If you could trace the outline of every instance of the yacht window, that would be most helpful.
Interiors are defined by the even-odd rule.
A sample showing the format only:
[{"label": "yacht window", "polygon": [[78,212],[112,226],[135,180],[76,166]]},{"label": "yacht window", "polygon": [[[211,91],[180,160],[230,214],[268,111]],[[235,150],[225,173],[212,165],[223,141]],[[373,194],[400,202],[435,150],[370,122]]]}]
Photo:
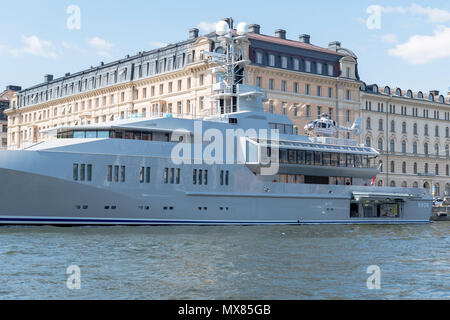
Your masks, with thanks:
[{"label": "yacht window", "polygon": [[220,185],[224,185],[224,172],[222,169],[220,172]]},{"label": "yacht window", "polygon": [[73,180],[76,181],[78,180],[78,164],[73,164]]},{"label": "yacht window", "polygon": [[199,169],[201,170],[198,170],[198,184],[201,185],[202,185],[203,181],[203,170]]},{"label": "yacht window", "polygon": [[301,150],[298,150],[297,153],[297,163],[301,164],[305,164],[305,151]]},{"label": "yacht window", "polygon": [[326,152],[324,153],[323,154],[323,165],[326,166],[331,166],[331,154],[327,152]]},{"label": "yacht window", "polygon": [[164,178],[164,184],[168,184],[169,179],[168,174],[169,176],[169,170],[170,169],[166,168],[164,170],[164,175],[163,180]]},{"label": "yacht window", "polygon": [[119,180],[119,166],[114,166],[114,182],[118,182]]},{"label": "yacht window", "polygon": [[80,181],[85,181],[85,164],[81,164],[80,167]]},{"label": "yacht window", "polygon": [[152,168],[148,167],[146,169],[146,183],[150,183],[150,179],[151,169]]},{"label": "yacht window", "polygon": [[193,183],[194,185],[197,184],[197,169],[194,169],[193,172]]},{"label": "yacht window", "polygon": [[88,164],[87,167],[87,181],[92,181],[92,164]]},{"label": "yacht window", "polygon": [[296,151],[294,150],[288,150],[288,162],[291,163],[296,163]]},{"label": "yacht window", "polygon": [[125,182],[125,166],[121,166],[121,182]]},{"label": "yacht window", "polygon": [[228,187],[229,183],[229,172],[227,169],[225,177],[225,183]]},{"label": "yacht window", "polygon": [[320,152],[314,152],[314,162],[316,166],[321,166],[322,164],[322,153]]},{"label": "yacht window", "polygon": [[107,176],[107,180],[108,182],[112,182],[112,165],[109,165],[108,167]]},{"label": "yacht window", "polygon": [[109,138],[109,131],[98,131],[97,137],[100,138]]},{"label": "yacht window", "polygon": [[86,131],[86,138],[92,138],[90,139],[94,138],[97,138],[97,132],[95,131]]},{"label": "yacht window", "polygon": [[313,152],[311,151],[306,151],[306,157],[305,164],[308,165],[312,165],[313,163]]},{"label": "yacht window", "polygon": [[208,170],[204,170],[204,185],[207,185],[208,183]]},{"label": "yacht window", "polygon": [[170,170],[170,184],[174,184],[175,179],[174,174],[175,176],[175,170],[176,169],[172,168]]},{"label": "yacht window", "polygon": [[335,153],[332,153],[331,156],[331,166],[338,167],[339,165],[339,154]]},{"label": "yacht window", "polygon": [[74,138],[76,139],[80,139],[81,137],[81,139],[86,137],[85,131],[75,131],[74,134]]},{"label": "yacht window", "polygon": [[145,167],[140,167],[140,176],[139,174],[140,178],[140,183],[143,183],[144,181],[144,175]]}]

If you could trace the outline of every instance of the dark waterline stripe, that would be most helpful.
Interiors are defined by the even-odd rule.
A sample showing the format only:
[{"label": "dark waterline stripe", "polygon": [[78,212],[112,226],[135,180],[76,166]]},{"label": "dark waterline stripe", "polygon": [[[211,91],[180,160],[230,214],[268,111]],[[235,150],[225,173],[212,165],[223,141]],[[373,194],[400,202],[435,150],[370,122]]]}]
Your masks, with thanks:
[{"label": "dark waterline stripe", "polygon": [[158,225],[162,224],[167,225],[177,224],[175,225],[185,224],[192,225],[190,224],[201,225],[228,225],[232,224],[239,225],[256,225],[254,224],[265,225],[275,224],[280,225],[302,225],[325,224],[425,224],[431,222],[426,220],[407,220],[367,221],[369,220],[361,221],[350,221],[346,220],[342,221],[294,221],[197,221],[175,220],[119,220],[97,219],[55,219],[33,218],[0,218],[0,222],[14,222],[31,223],[35,222],[48,223],[74,223],[78,224],[82,223],[107,224],[129,224]]}]

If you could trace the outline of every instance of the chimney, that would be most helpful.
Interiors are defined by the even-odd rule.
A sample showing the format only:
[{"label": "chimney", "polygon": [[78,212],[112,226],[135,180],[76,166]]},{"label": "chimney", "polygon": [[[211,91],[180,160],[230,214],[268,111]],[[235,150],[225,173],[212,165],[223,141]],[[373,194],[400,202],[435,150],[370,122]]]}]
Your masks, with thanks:
[{"label": "chimney", "polygon": [[252,24],[250,25],[249,26],[249,33],[261,34],[260,33],[260,25],[258,24]]},{"label": "chimney", "polygon": [[44,82],[49,83],[47,82],[53,81],[53,75],[49,74],[48,74],[44,76]]},{"label": "chimney", "polygon": [[195,28],[193,28],[189,30],[189,39],[194,39],[198,38],[199,34],[199,29]]},{"label": "chimney", "polygon": [[275,36],[278,38],[282,39],[286,39],[286,31],[282,29],[279,29],[275,31]]},{"label": "chimney", "polygon": [[337,52],[341,47],[341,42],[337,41],[333,41],[328,44],[328,49],[332,50]]},{"label": "chimney", "polygon": [[303,43],[310,44],[310,35],[306,34],[301,34],[299,37],[299,41]]}]

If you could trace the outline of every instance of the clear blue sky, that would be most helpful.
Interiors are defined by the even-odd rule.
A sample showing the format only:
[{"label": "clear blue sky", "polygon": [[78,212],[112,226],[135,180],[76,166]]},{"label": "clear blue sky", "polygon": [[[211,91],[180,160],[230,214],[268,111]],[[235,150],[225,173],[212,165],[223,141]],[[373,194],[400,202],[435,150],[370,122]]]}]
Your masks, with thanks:
[{"label": "clear blue sky", "polygon": [[[88,0],[16,0],[2,3],[2,17],[0,21],[0,89],[11,83],[27,87],[42,82],[44,74],[48,73],[60,76],[67,72],[75,72],[97,64],[101,61],[108,62],[140,51],[153,49],[163,43],[173,43],[188,38],[188,28],[200,26],[202,34],[215,22],[230,15],[237,22],[257,23],[261,25],[261,33],[273,35],[275,29],[281,28],[286,29],[288,38],[297,40],[300,33],[310,33],[312,44],[326,47],[329,41],[340,40],[343,46],[355,52],[359,58],[359,68],[361,79],[368,83],[375,83],[427,91],[435,88],[446,94],[450,85],[450,2],[442,0],[428,1],[349,1],[283,1],[221,1],[232,5],[227,8],[220,8],[219,1],[153,1],[130,0],[126,1]],[[70,4],[80,8],[80,29],[68,29],[67,20],[73,15],[66,12]],[[367,21],[371,15],[365,12],[372,5],[376,5],[381,15],[374,15],[367,27]],[[71,19],[71,27],[76,26],[76,20]]]}]

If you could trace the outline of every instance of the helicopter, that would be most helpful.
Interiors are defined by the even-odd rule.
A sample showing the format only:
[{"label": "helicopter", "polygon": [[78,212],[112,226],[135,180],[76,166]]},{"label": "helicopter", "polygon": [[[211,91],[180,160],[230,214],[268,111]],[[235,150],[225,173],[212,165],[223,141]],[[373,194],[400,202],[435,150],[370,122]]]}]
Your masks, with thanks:
[{"label": "helicopter", "polygon": [[312,121],[304,127],[306,133],[311,136],[319,136],[332,137],[340,130],[348,132],[352,132],[355,135],[359,135],[363,132],[361,127],[362,123],[362,118],[357,118],[351,128],[348,127],[340,126],[326,114],[322,114],[319,119]]}]

